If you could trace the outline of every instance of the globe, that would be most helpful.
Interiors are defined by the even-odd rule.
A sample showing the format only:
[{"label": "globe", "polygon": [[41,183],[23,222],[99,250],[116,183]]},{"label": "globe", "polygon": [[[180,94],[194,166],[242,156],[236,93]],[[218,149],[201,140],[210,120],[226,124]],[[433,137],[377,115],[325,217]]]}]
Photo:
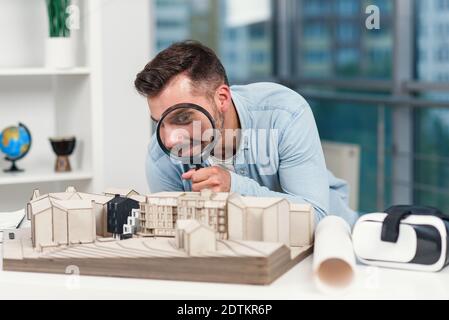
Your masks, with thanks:
[{"label": "globe", "polygon": [[12,162],[12,165],[10,169],[3,171],[8,172],[19,172],[24,170],[18,169],[16,165],[16,161],[22,159],[27,155],[31,148],[32,138],[30,132],[24,124],[20,123],[15,127],[9,127],[3,130],[0,134],[0,151],[6,155],[6,160]]}]

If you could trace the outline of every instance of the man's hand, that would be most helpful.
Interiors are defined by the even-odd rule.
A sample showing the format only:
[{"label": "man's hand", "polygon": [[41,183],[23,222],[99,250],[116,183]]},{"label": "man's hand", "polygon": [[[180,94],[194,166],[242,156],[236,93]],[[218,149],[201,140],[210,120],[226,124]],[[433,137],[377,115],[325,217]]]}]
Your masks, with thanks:
[{"label": "man's hand", "polygon": [[192,180],[192,192],[199,192],[205,189],[209,189],[215,192],[230,192],[231,186],[231,177],[230,173],[226,170],[219,167],[211,167],[198,170],[192,170],[182,175],[183,180]]}]

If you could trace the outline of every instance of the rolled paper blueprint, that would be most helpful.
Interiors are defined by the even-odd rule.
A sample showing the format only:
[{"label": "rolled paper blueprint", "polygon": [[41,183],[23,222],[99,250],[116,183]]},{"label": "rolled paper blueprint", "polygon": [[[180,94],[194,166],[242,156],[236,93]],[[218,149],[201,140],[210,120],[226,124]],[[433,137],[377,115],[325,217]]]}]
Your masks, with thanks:
[{"label": "rolled paper blueprint", "polygon": [[355,277],[355,267],[356,261],[351,238],[351,229],[348,223],[340,217],[334,216],[328,216],[321,221],[316,228],[315,239],[315,245],[313,263],[313,269],[316,286],[322,291],[328,293],[336,293],[349,288],[353,282]]}]

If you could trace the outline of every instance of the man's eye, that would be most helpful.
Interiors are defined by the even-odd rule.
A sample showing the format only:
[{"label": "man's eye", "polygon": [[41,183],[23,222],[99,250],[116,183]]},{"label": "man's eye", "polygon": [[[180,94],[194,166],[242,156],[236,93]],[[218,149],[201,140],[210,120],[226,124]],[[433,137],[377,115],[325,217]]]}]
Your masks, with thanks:
[{"label": "man's eye", "polygon": [[174,122],[179,125],[186,125],[191,123],[191,119],[190,115],[179,115],[173,120],[175,120]]}]

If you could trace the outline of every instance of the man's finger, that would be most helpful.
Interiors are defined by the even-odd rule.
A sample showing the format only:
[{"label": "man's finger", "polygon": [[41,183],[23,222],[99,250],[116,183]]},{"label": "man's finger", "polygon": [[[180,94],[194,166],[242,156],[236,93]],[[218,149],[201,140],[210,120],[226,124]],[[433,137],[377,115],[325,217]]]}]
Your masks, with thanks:
[{"label": "man's finger", "polygon": [[187,172],[182,175],[182,179],[187,180],[191,180],[193,175],[195,174],[196,170],[193,169]]},{"label": "man's finger", "polygon": [[215,180],[213,179],[210,179],[197,183],[192,184],[192,191],[195,192],[199,192],[205,189],[212,189],[218,185],[220,184]]},{"label": "man's finger", "polygon": [[216,174],[216,169],[212,167],[208,168],[204,168],[193,172],[193,173],[190,177],[190,179],[184,179],[186,180],[190,180],[194,183],[197,183],[208,180],[211,176]]}]

